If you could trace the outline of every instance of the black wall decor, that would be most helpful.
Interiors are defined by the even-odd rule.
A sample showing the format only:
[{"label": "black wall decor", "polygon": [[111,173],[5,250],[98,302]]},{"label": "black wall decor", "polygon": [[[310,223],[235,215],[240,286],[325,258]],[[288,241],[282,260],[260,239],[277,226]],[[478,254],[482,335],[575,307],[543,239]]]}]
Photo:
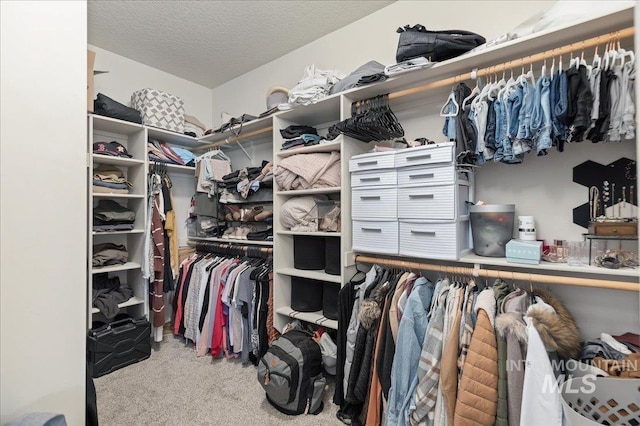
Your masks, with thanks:
[{"label": "black wall decor", "polygon": [[[636,166],[636,161],[628,158],[623,157],[609,164],[605,165],[589,160],[578,165],[573,168],[573,182],[583,185],[586,203],[583,204],[573,209],[573,223],[574,223],[587,229],[590,218],[589,213],[589,189],[593,186],[597,187],[599,191],[601,208],[598,215],[603,214],[604,208],[617,204],[619,199],[623,199],[622,191],[624,186],[626,195],[626,202],[633,205],[638,206],[638,192]],[[608,182],[608,201],[602,202],[605,195],[605,182]],[[615,193],[612,191],[615,184]]]}]

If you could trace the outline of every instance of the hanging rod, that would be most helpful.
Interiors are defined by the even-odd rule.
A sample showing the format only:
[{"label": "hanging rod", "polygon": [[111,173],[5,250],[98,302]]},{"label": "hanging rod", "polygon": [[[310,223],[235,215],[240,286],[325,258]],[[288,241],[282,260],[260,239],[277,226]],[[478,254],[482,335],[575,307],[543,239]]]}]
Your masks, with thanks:
[{"label": "hanging rod", "polygon": [[578,42],[570,44],[557,48],[521,58],[509,61],[472,72],[464,73],[456,76],[443,79],[421,86],[394,92],[389,94],[389,100],[396,99],[420,93],[440,87],[450,86],[462,81],[469,80],[479,77],[493,74],[499,71],[504,71],[513,67],[532,63],[559,56],[579,50],[600,45],[608,41],[630,37],[635,34],[635,27],[629,27],[624,29]]},{"label": "hanging rod", "polygon": [[496,278],[553,284],[598,288],[638,292],[640,289],[640,285],[637,283],[585,278],[524,273],[466,267],[456,267],[414,262],[409,262],[400,260],[380,258],[369,256],[354,255],[356,262],[396,267],[404,269],[426,270],[454,274],[459,274],[479,276],[490,278]]},{"label": "hanging rod", "polygon": [[273,255],[273,248],[269,247],[260,247],[253,245],[247,245],[239,243],[226,243],[211,241],[195,241],[189,240],[188,245],[202,251],[207,251],[206,249],[218,250],[222,251],[235,250],[242,251],[243,253],[254,252],[266,255]]},{"label": "hanging rod", "polygon": [[214,148],[245,139],[265,133],[273,131],[273,126],[268,126],[268,127],[239,135],[230,137],[220,141],[205,145],[199,146],[192,150],[206,150]]}]

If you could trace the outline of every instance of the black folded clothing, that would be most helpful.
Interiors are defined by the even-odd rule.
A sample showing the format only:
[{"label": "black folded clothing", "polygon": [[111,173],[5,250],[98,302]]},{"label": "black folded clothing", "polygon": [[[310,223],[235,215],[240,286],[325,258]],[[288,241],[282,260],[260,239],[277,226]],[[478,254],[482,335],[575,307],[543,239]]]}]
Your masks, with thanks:
[{"label": "black folded clothing", "polygon": [[290,139],[299,137],[304,134],[311,134],[318,135],[317,130],[313,127],[305,125],[291,125],[286,128],[280,130],[282,137],[286,139]]},{"label": "black folded clothing", "polygon": [[269,228],[261,231],[251,232],[247,234],[247,239],[249,240],[258,241],[262,241],[267,239],[268,237],[273,235],[273,228]]}]

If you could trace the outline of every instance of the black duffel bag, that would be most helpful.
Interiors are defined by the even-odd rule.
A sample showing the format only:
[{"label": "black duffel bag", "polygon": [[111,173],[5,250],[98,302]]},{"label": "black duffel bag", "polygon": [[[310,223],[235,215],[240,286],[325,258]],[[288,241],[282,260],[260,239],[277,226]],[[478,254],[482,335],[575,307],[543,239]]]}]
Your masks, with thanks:
[{"label": "black duffel bag", "polygon": [[412,27],[408,25],[398,28],[397,32],[400,34],[396,56],[396,62],[401,62],[419,57],[424,57],[433,62],[440,62],[460,55],[486,42],[485,38],[477,34],[471,32],[459,30],[429,31],[423,26],[419,24]]},{"label": "black duffel bag", "polygon": [[101,93],[98,93],[96,98],[94,101],[94,114],[96,114],[135,123],[142,124],[142,118],[140,112],[132,108],[126,106],[116,101]]}]

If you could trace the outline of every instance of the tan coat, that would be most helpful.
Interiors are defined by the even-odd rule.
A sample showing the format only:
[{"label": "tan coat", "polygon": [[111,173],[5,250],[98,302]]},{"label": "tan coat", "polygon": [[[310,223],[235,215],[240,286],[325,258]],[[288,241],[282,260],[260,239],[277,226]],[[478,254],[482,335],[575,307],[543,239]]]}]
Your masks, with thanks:
[{"label": "tan coat", "polygon": [[478,295],[476,306],[477,320],[470,344],[467,358],[463,370],[458,391],[453,422],[456,426],[465,425],[481,425],[494,426],[496,417],[498,396],[498,361],[497,344],[494,326],[495,311],[496,305],[494,293],[491,289],[486,289]]}]

